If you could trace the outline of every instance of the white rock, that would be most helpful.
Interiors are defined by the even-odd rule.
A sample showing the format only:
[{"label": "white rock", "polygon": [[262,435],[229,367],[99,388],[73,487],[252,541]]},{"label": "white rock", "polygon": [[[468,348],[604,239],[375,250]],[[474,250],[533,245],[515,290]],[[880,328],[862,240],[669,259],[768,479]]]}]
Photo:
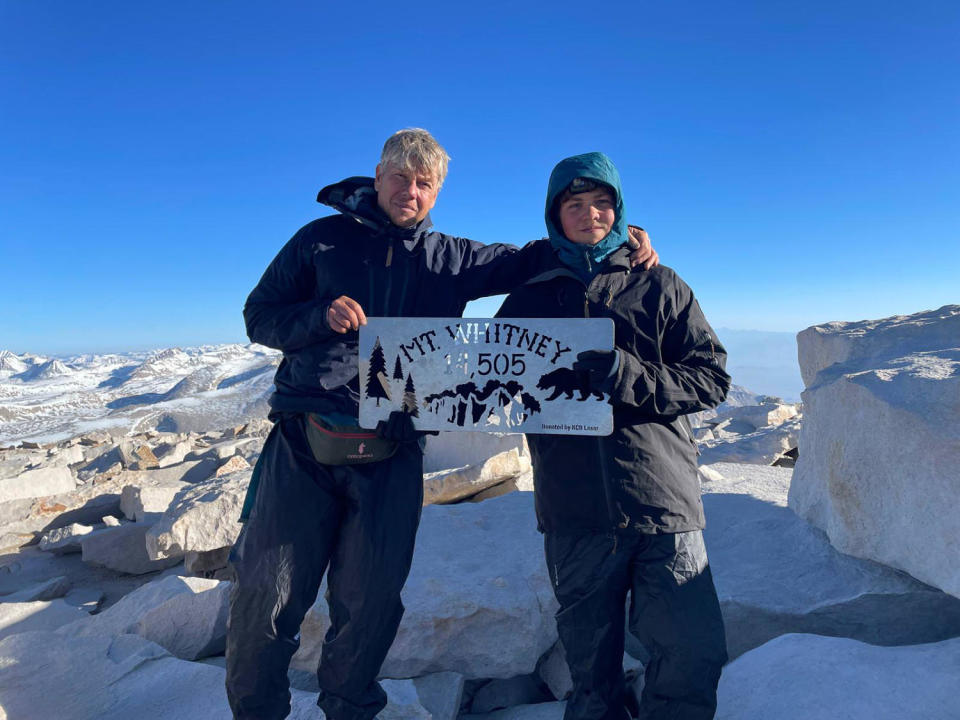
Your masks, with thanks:
[{"label": "white rock", "polygon": [[51,530],[42,537],[39,543],[39,549],[59,554],[76,553],[81,551],[81,540],[85,536],[95,531],[93,526],[73,523],[67,526]]},{"label": "white rock", "polygon": [[876,358],[891,358],[903,356],[905,347],[914,353],[956,347],[960,332],[960,305],[947,305],[938,309],[910,315],[855,322],[833,322],[811,327],[798,334],[798,356],[802,378],[807,387],[814,385],[818,374],[823,370],[844,365],[869,366]]},{"label": "white rock", "polygon": [[[381,670],[386,677],[416,677],[430,672],[455,671],[469,678],[506,678],[533,672],[540,657],[558,639],[553,615],[557,607],[543,558],[542,538],[536,529],[532,493],[514,493],[478,504],[435,505],[424,508],[413,564],[402,597],[406,609],[397,637]],[[316,668],[323,636],[329,624],[323,591],[301,627],[301,647],[294,659],[294,667],[308,671]]]},{"label": "white rock", "polygon": [[228,459],[238,455],[244,455],[248,450],[252,449],[256,446],[262,446],[262,439],[254,437],[245,437],[247,438],[235,439],[224,442],[217,443],[208,448],[199,449],[193,453],[195,457],[211,458],[220,461]]},{"label": "white rock", "polygon": [[6,595],[0,596],[0,603],[19,603],[51,600],[64,597],[70,589],[71,584],[66,576],[57,576],[22,590]]},{"label": "white rock", "polygon": [[95,613],[99,610],[104,599],[104,593],[94,588],[75,588],[67,593],[64,597],[66,603],[84,611],[89,614]]},{"label": "white rock", "polygon": [[243,470],[250,469],[250,464],[241,455],[235,455],[222,462],[214,473],[215,477],[219,478],[229,474],[235,473]]},{"label": "white rock", "polygon": [[[47,601],[19,602],[0,602],[0,639],[13,635],[38,630],[53,630],[81,618],[86,617],[86,613],[60,599],[54,599]],[[0,662],[0,668],[4,667]]]},{"label": "white rock", "polygon": [[137,483],[124,486],[121,493],[120,509],[128,519],[140,522],[147,520],[154,522],[166,511],[179,491],[188,486],[188,483],[175,480],[156,480],[148,478],[138,479]]},{"label": "white rock", "polygon": [[[381,684],[388,697],[388,705],[376,717],[384,720],[431,720],[431,714],[422,706],[415,683],[411,680],[383,680]],[[314,708],[316,715],[320,713]]]},{"label": "white rock", "polygon": [[461,500],[516,477],[530,469],[529,457],[520,455],[516,447],[496,455],[478,464],[455,469],[424,474],[424,505],[449,503]]},{"label": "white rock", "polygon": [[802,421],[798,418],[791,418],[779,424],[755,430],[751,427],[747,433],[726,433],[720,430],[718,439],[703,441],[700,445],[701,454],[699,461],[703,465],[719,462],[750,463],[769,465],[784,451],[797,447]]},{"label": "white rock", "polygon": [[145,537],[150,526],[146,524],[130,523],[119,527],[107,528],[100,532],[90,534],[82,539],[82,560],[86,563],[106,567],[119,572],[137,575],[164,569],[180,563],[183,555],[168,555],[156,560],[148,556]]},{"label": "white rock", "polygon": [[169,508],[150,530],[146,537],[148,552],[151,558],[179,557],[188,551],[199,552],[216,550],[233,545],[241,528],[239,518],[252,470],[200,482],[184,489],[177,495]]},{"label": "white rock", "polygon": [[456,720],[459,714],[464,685],[464,676],[454,672],[441,672],[415,678],[413,682],[420,705],[428,711],[434,720]]},{"label": "white rock", "polygon": [[9,478],[0,479],[0,502],[29,498],[35,498],[73,491],[77,485],[70,470],[62,466],[48,466],[22,472],[17,476]]},{"label": "white rock", "polygon": [[554,697],[564,701],[572,690],[572,680],[562,644],[559,640],[548,653],[543,657],[538,668],[538,673],[543,682],[547,685]]},{"label": "white rock", "polygon": [[67,466],[82,462],[86,459],[83,448],[79,444],[61,448],[51,451],[50,456],[53,463],[59,466]]},{"label": "white rock", "polygon": [[960,675],[960,638],[932,644],[897,647],[880,647],[840,638],[791,634],[776,639],[744,655],[724,668],[719,685],[717,720],[771,719],[782,720],[874,720],[890,719],[955,720],[958,716],[957,688]]},{"label": "white rock", "polygon": [[729,408],[718,417],[745,421],[757,429],[773,425],[778,425],[789,419],[796,417],[798,413],[797,406],[793,404],[775,403],[765,403],[763,404]]},{"label": "white rock", "polygon": [[141,470],[158,467],[158,461],[149,446],[145,443],[128,438],[123,438],[117,446],[123,467],[127,469]]},{"label": "white rock", "polygon": [[106,515],[102,517],[101,521],[105,526],[112,527],[117,527],[121,525],[121,523],[119,519],[111,515]]},{"label": "white rock", "polygon": [[60,628],[58,632],[73,637],[104,635],[136,634],[160,645],[179,658],[191,660],[221,653],[224,649],[230,583],[199,578],[169,575],[138,588],[101,613]]},{"label": "white rock", "polygon": [[822,532],[795,515],[786,506],[791,469],[744,464],[718,464],[710,467],[724,479],[703,484],[703,500],[707,523],[704,535],[726,625],[729,655],[733,658],[781,634],[804,632],[848,637],[878,644],[900,644],[933,642],[960,635],[960,600],[921,583],[901,572],[837,552]]},{"label": "white rock", "polygon": [[[554,646],[542,659],[537,671],[541,679],[547,686],[556,699],[566,700],[573,687],[572,680],[562,644],[559,640]],[[623,669],[629,683],[634,676],[642,676],[644,664],[625,652],[623,658]]]},{"label": "white rock", "polygon": [[185,554],[184,561],[186,572],[192,575],[201,575],[213,572],[227,567],[229,559],[229,554],[232,547],[225,547],[216,550],[200,552],[189,551]]},{"label": "white rock", "polygon": [[71,492],[37,498],[23,498],[0,503],[0,536],[8,535],[11,540],[20,537],[32,538],[36,533],[76,523],[89,524],[98,522],[103,515],[119,513],[120,492],[124,482],[120,480],[108,480],[104,482],[90,483]]},{"label": "white rock", "polygon": [[462,715],[460,720],[562,720],[566,706],[565,702],[548,702],[542,703],[512,707],[486,714],[468,715]]},{"label": "white rock", "polygon": [[[5,669],[0,675],[0,695],[9,719],[129,720],[134,717],[155,720],[230,720],[231,716],[223,687],[224,671],[216,667],[177,659],[155,644],[134,635],[91,637],[64,643],[62,636],[53,633],[35,632],[7,638],[0,643],[0,665]],[[295,698],[305,698],[305,694],[294,691]]]},{"label": "white rock", "polygon": [[832,543],[843,552],[897,567],[924,581],[960,597],[960,514],[952,510],[960,504],[960,306],[947,306],[937,311],[870,322],[828,324],[807,329],[798,336],[802,372],[808,389],[804,392],[805,418],[789,504],[793,510],[827,533]]},{"label": "white rock", "polygon": [[155,453],[158,459],[158,464],[160,468],[164,468],[181,463],[193,449],[193,444],[188,440],[182,440],[178,442],[170,444],[166,443],[161,445],[156,448]]},{"label": "white rock", "polygon": [[530,457],[523,434],[506,434],[471,432],[442,432],[436,436],[428,436],[424,457],[424,472],[427,473],[479,464],[496,455],[514,449],[522,456]]}]

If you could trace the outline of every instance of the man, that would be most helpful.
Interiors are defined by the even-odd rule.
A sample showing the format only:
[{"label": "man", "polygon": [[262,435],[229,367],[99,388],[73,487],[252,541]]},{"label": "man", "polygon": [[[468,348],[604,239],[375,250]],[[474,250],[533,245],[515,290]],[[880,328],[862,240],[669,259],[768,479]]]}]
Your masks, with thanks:
[{"label": "man", "polygon": [[[573,366],[585,391],[603,392],[613,405],[614,431],[609,437],[528,435],[534,471],[537,523],[544,535],[548,568],[560,606],[556,622],[574,683],[564,720],[627,720],[628,707],[642,718],[713,718],[716,706],[716,687],[726,658],[724,628],[702,538],[704,522],[697,471],[697,449],[685,415],[720,404],[731,381],[724,369],[726,354],[687,285],[670,269],[663,266],[632,273],[623,244],[626,232],[620,180],[616,168],[603,153],[590,153],[561,160],[550,177],[546,206],[546,225],[557,255],[542,273],[508,296],[497,317],[609,317],[615,324],[615,350],[582,352]],[[650,654],[640,706],[626,689],[622,665],[625,638],[624,605],[630,592],[629,628]]]},{"label": "man", "polygon": [[[459,316],[469,299],[508,292],[533,275],[553,253],[548,242],[534,242],[521,250],[505,245],[489,245],[430,231],[429,214],[446,175],[448,155],[424,129],[400,130],[386,142],[374,179],[353,177],[319,191],[318,200],[339,212],[306,225],[280,250],[247,300],[244,313],[249,339],[283,351],[270,407],[275,424],[255,469],[249,517],[230,557],[237,576],[231,595],[227,643],[227,695],[236,720],[285,718],[289,711],[288,664],[299,643],[299,628],[326,571],[331,624],[318,669],[319,703],[330,720],[369,720],[385,706],[386,695],[375,680],[403,615],[400,593],[410,567],[422,502],[422,451],[409,416],[398,412],[378,427],[377,437],[357,426],[359,388],[357,357],[358,329],[367,316]],[[360,457],[344,452],[345,440],[355,449],[357,436],[371,449]],[[657,262],[647,243],[636,259]]]}]

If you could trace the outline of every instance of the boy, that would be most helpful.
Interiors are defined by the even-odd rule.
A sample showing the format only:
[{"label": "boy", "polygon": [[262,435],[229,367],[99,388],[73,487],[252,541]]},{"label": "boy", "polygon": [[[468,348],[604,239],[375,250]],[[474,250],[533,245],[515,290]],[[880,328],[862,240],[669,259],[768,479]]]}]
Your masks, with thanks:
[{"label": "boy", "polygon": [[697,450],[686,415],[721,403],[731,382],[724,368],[726,354],[686,284],[666,266],[632,273],[624,247],[626,229],[619,173],[603,153],[590,153],[561,160],[550,176],[546,206],[546,224],[556,259],[505,300],[498,317],[610,317],[615,324],[615,350],[582,352],[574,366],[585,389],[606,393],[614,408],[614,432],[608,437],[528,435],[535,475],[537,524],[545,536],[546,559],[560,608],[556,619],[574,684],[564,720],[624,720],[633,701],[626,688],[622,667],[624,644],[624,604],[630,592],[629,629],[650,653],[639,711],[640,718],[713,718],[720,671],[727,658],[723,623],[701,533],[704,523],[697,469]]}]

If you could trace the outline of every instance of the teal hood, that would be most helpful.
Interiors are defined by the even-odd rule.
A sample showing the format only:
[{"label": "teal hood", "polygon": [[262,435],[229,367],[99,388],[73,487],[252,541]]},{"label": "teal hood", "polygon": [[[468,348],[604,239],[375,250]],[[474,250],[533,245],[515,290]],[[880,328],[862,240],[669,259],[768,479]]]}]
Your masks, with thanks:
[{"label": "teal hood", "polygon": [[[545,218],[549,238],[560,260],[587,282],[593,278],[605,258],[627,241],[627,228],[619,173],[610,159],[602,152],[592,152],[567,158],[559,162],[553,170],[549,180],[545,211]],[[604,183],[615,191],[615,222],[609,234],[595,246],[588,246],[575,243],[567,239],[555,221],[553,210],[556,199],[570,184],[577,177],[587,178]]]}]

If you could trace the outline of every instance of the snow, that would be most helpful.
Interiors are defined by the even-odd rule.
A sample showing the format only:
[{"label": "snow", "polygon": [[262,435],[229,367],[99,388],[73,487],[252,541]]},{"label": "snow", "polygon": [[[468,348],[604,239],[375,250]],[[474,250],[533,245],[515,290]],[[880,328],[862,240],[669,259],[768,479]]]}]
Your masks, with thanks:
[{"label": "snow", "polygon": [[266,399],[272,390],[272,377],[281,353],[256,344],[230,344],[183,348],[171,348],[150,352],[113,353],[101,355],[80,355],[54,358],[1,351],[0,361],[0,445],[24,441],[49,442],[96,430],[106,430],[116,434],[152,429],[158,422],[181,429],[207,429],[242,421],[249,414],[264,415]]}]

